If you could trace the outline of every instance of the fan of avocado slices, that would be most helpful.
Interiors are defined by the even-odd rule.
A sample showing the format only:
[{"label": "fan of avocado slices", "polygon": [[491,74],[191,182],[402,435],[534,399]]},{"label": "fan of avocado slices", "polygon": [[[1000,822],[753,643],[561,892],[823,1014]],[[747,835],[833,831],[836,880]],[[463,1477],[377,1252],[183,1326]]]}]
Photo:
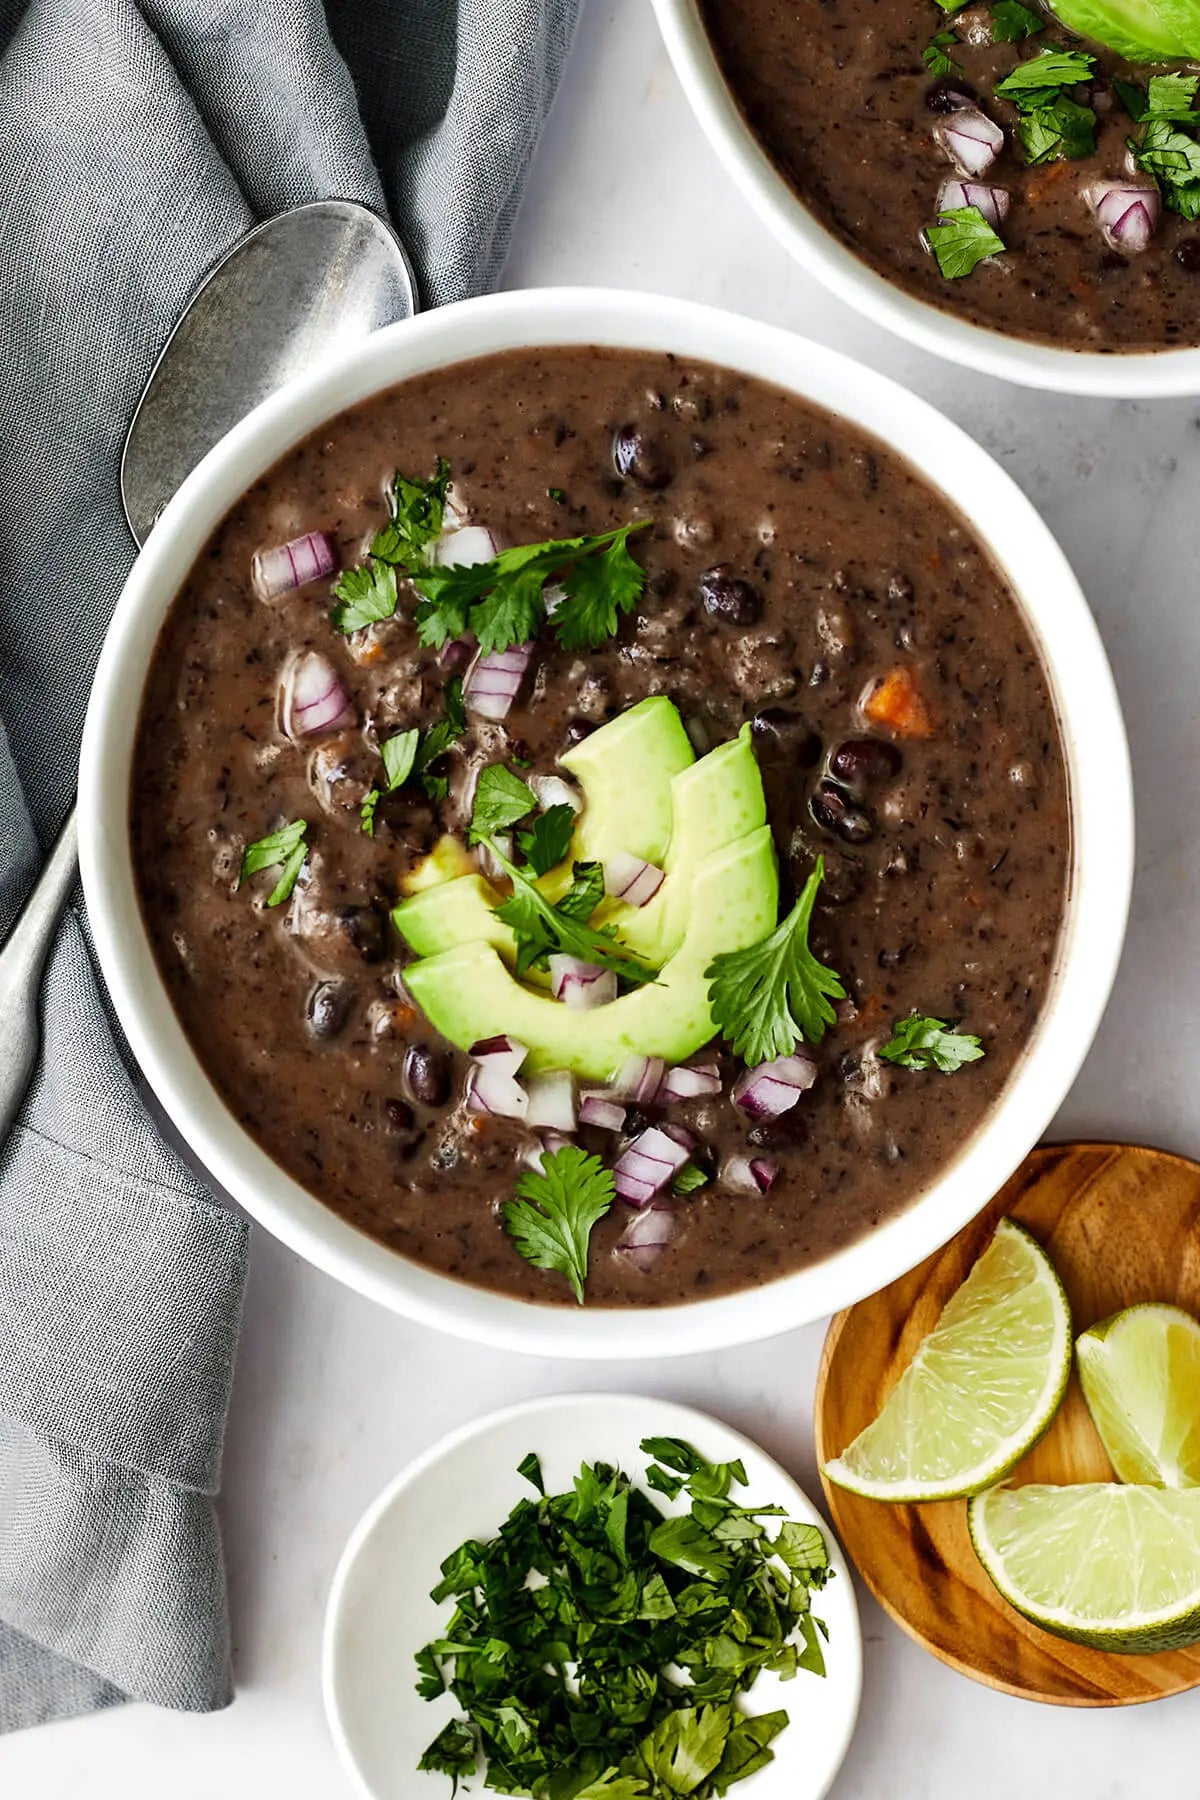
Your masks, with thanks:
[{"label": "fan of avocado slices", "polygon": [[1139,64],[1182,61],[1200,61],[1200,0],[1053,0],[1051,11],[1069,29],[1090,38],[1132,62]]}]

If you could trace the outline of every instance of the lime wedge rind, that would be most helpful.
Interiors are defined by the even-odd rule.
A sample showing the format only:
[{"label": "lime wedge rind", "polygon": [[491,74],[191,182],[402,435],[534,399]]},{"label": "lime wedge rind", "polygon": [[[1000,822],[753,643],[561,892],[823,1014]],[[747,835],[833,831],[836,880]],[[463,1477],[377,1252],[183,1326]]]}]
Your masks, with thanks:
[{"label": "lime wedge rind", "polygon": [[1075,1343],[1081,1385],[1094,1423],[1115,1470],[1122,1480],[1173,1489],[1200,1487],[1200,1324],[1182,1309],[1158,1302],[1132,1306],[1088,1329]]},{"label": "lime wedge rind", "polygon": [[1003,1479],[1045,1432],[1055,1415],[1071,1373],[1071,1318],[1065,1292],[1045,1252],[1020,1225],[1005,1219],[899,1380],[878,1417],[823,1471],[830,1481],[861,1496],[899,1504],[966,1497]]},{"label": "lime wedge rind", "polygon": [[1114,1483],[1095,1483],[1061,1487],[1042,1485],[992,1489],[973,1498],[968,1505],[968,1529],[980,1563],[1003,1598],[1034,1625],[1088,1647],[1123,1654],[1149,1654],[1186,1647],[1200,1641],[1200,1489],[1174,1491]]}]

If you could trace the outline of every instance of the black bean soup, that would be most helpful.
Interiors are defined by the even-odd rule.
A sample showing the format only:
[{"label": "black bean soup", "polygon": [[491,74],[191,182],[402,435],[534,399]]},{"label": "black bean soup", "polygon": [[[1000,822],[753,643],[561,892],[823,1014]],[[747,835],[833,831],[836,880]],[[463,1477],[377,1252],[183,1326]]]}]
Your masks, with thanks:
[{"label": "black bean soup", "polygon": [[[825,857],[809,945],[847,989],[815,1056],[817,1080],[787,1112],[756,1121],[732,1101],[733,1059],[716,1047],[722,1091],[680,1101],[626,1101],[622,1133],[582,1125],[576,1141],[608,1164],[654,1123],[687,1130],[708,1185],[673,1200],[675,1238],[657,1258],[617,1254],[633,1210],[619,1200],[591,1234],[589,1304],[665,1305],[761,1284],[816,1261],[906,1207],[972,1133],[1003,1088],[1040,1012],[1054,960],[1070,854],[1064,756],[1044,673],[1006,583],[961,517],[897,456],[862,432],[775,388],[726,370],[656,355],[569,348],[504,353],[416,379],[336,418],[261,479],[217,529],[165,620],[142,703],[132,790],[132,835],[142,906],[161,970],[190,1041],[227,1105],[268,1154],[329,1206],[404,1255],[475,1284],[542,1302],[570,1302],[567,1282],[522,1260],[500,1215],[538,1140],[522,1121],[477,1113],[465,1101],[472,1060],[434,1032],[405,989],[406,951],[388,918],[411,873],[446,834],[464,841],[479,769],[502,760],[525,779],[555,775],[568,748],[649,695],[669,696],[699,751],[725,743],[750,721],[780,867],[782,912]],[[331,625],[328,575],[264,602],[250,582],[254,555],[312,532],[329,533],[340,568],[352,567],[386,519],[393,471],[426,478],[440,456],[450,465],[454,514],[512,546],[652,521],[630,541],[646,587],[614,639],[589,652],[567,650],[546,630],[507,717],[489,720],[468,708],[465,732],[436,764],[443,781],[410,781],[379,801],[368,836],[361,809],[380,776],[380,742],[443,718],[450,656],[419,646],[406,582],[393,617],[343,635]],[[877,1054],[896,1020],[916,1011],[978,1036],[986,1054],[951,1074],[896,1066]],[[279,680],[298,652],[318,654],[337,674],[336,718],[312,731],[280,717]],[[309,821],[307,857],[287,902],[267,905],[277,866],[237,884],[245,846],[298,818]],[[756,1158],[775,1174],[765,1193],[726,1178]]]},{"label": "black bean soup", "polygon": [[[1200,145],[1191,115],[1197,64],[1174,64],[1185,91],[1162,89],[1157,123],[1142,119],[1151,76],[1166,66],[1139,67],[1064,29],[1037,1],[972,5],[950,15],[926,0],[699,0],[717,61],[751,128],[785,179],[833,232],[876,271],[925,300],[999,331],[1084,351],[1139,351],[1200,344]],[[1062,84],[1014,90],[1034,60],[1059,51],[1082,57]],[[944,211],[974,206],[996,235],[929,233]],[[1001,33],[1032,32],[1014,42]]]}]

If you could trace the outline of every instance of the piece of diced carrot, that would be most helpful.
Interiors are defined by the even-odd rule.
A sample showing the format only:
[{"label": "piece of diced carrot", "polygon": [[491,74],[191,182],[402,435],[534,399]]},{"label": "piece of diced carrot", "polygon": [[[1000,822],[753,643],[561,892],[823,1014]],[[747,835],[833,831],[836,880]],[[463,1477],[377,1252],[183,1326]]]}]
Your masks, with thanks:
[{"label": "piece of diced carrot", "polygon": [[934,720],[910,668],[901,666],[892,670],[882,678],[863,703],[863,713],[872,723],[882,726],[903,737],[925,738],[934,734]]}]

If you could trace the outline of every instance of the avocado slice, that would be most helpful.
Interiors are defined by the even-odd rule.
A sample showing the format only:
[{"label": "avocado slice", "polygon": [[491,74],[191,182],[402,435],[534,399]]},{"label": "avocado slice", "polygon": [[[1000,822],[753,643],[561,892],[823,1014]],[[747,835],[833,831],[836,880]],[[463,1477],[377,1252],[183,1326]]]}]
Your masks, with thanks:
[{"label": "avocado slice", "polygon": [[501,895],[482,874],[472,873],[433,887],[426,888],[395,906],[391,918],[403,938],[419,956],[435,955],[455,945],[472,941],[488,941],[510,962],[516,959],[516,943],[510,928],[496,917],[494,909],[501,903]]},{"label": "avocado slice", "polygon": [[[1172,61],[1196,55],[1200,46],[1200,8],[1195,0],[1129,0],[1052,0],[1052,11],[1068,27],[1134,62]],[[1181,37],[1174,13],[1180,16],[1186,36]]]},{"label": "avocado slice", "polygon": [[667,876],[654,897],[643,908],[618,907],[606,909],[607,918],[627,945],[646,960],[661,965],[684,940],[692,907],[692,882],[700,865],[713,853],[764,825],[767,816],[762,780],[752,746],[751,728],[747,723],[735,739],[721,745],[674,777],[670,785],[674,824],[662,864]]},{"label": "avocado slice", "polygon": [[492,943],[478,940],[419,961],[404,971],[408,989],[438,1032],[464,1050],[479,1039],[507,1032],[530,1048],[525,1070],[565,1069],[600,1083],[613,1078],[629,1054],[643,1054],[678,1063],[714,1036],[705,971],[716,953],[747,947],[765,937],[775,926],[778,907],[778,871],[770,829],[764,825],[708,856],[695,870],[691,889],[692,905],[685,939],[654,981],[602,1007],[578,1012],[531,990],[511,976]]},{"label": "avocado slice", "polygon": [[695,762],[695,755],[675,705],[662,695],[643,700],[594,732],[562,757],[560,762],[584,787],[587,803],[574,839],[570,861],[602,860],[623,850],[660,866],[673,828],[671,779]]}]

